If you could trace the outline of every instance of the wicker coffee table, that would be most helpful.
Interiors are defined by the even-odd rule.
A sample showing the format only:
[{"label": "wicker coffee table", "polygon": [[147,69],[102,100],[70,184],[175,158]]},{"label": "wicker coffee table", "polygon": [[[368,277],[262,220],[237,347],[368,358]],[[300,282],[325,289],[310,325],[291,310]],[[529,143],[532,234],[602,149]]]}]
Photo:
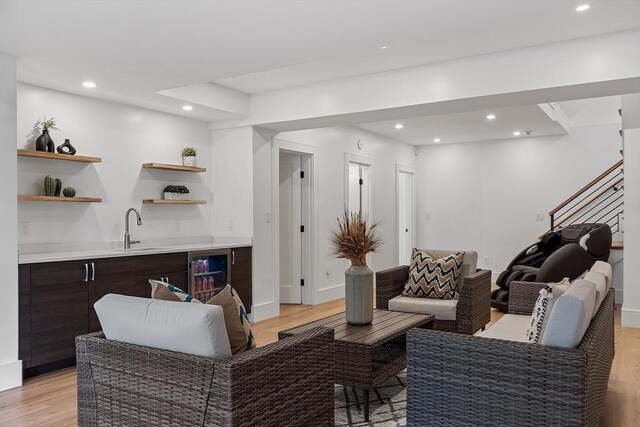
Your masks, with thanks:
[{"label": "wicker coffee table", "polygon": [[434,316],[375,309],[372,325],[358,326],[351,325],[346,322],[345,313],[334,315],[294,328],[279,332],[279,339],[300,333],[315,327],[322,326],[334,329],[335,337],[335,382],[345,386],[364,389],[364,411],[365,421],[369,421],[369,391],[380,385],[406,368],[406,333],[413,328],[422,328],[431,329],[434,320]]}]

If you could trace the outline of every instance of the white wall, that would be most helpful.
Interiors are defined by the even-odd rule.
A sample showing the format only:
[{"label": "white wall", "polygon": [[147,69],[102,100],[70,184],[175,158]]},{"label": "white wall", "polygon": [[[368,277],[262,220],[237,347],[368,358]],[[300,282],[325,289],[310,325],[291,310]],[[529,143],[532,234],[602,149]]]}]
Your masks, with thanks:
[{"label": "white wall", "polygon": [[[334,258],[330,242],[330,233],[336,228],[336,218],[342,215],[345,205],[345,156],[358,156],[372,163],[372,179],[373,193],[372,207],[373,221],[381,221],[379,231],[384,243],[380,250],[370,257],[370,267],[374,270],[379,270],[397,265],[396,218],[396,164],[415,168],[416,159],[413,146],[392,140],[354,128],[340,127],[291,132],[279,134],[274,143],[274,150],[285,149],[313,154],[313,168],[312,174],[314,192],[313,227],[313,251],[315,256],[312,277],[314,292],[310,299],[313,304],[320,303],[344,296],[344,272],[348,265],[348,261]],[[358,139],[363,143],[362,151],[357,148]]]},{"label": "white wall", "polygon": [[213,131],[211,136],[212,144],[212,153],[211,166],[213,198],[212,211],[212,228],[214,236],[230,236],[251,237],[253,233],[253,182],[252,178],[253,162],[253,150],[252,139],[253,131],[251,126],[231,129]]},{"label": "white wall", "polygon": [[629,326],[640,328],[640,264],[637,260],[640,260],[640,94],[622,96],[622,103],[624,138],[624,163],[625,185],[625,226],[624,255],[627,261],[624,265],[624,299],[621,318],[623,326]]},{"label": "white wall", "polygon": [[[36,136],[32,132],[33,124],[43,115],[56,118],[61,132],[50,132],[57,146],[68,137],[80,155],[103,157],[102,163],[90,164],[71,162],[57,162],[23,157],[18,160],[18,189],[20,194],[42,194],[42,182],[46,173],[63,180],[63,187],[70,186],[75,187],[78,196],[103,197],[103,204],[20,203],[17,209],[21,226],[20,245],[33,244],[66,245],[122,241],[124,230],[124,213],[130,207],[139,208],[144,224],[139,228],[132,223],[132,236],[144,242],[164,238],[211,236],[211,141],[207,123],[132,106],[64,93],[21,83],[18,87],[18,148],[34,149]],[[173,206],[143,205],[142,200],[146,198],[159,198],[166,184],[184,184],[191,190],[192,197],[207,200],[208,204],[195,206]],[[181,149],[185,146],[194,146],[198,151],[198,165],[209,168],[207,173],[194,174],[144,169],[140,167],[144,162],[181,163]]]},{"label": "white wall", "polygon": [[18,358],[18,269],[17,214],[16,189],[17,185],[16,174],[17,161],[15,152],[16,128],[16,58],[0,53],[0,273],[2,277],[0,281],[0,346],[0,391],[22,385],[22,366]]},{"label": "white wall", "polygon": [[277,230],[278,221],[274,219],[273,212],[277,210],[277,191],[274,195],[273,182],[277,183],[278,169],[273,170],[272,143],[273,133],[265,133],[258,129],[253,129],[252,133],[253,159],[253,229],[254,233],[253,250],[253,307],[252,316],[255,321],[279,315],[279,289],[275,286],[279,281],[278,253]]},{"label": "white wall", "polygon": [[[419,247],[478,250],[479,254],[479,267],[501,272],[515,255],[549,228],[548,212],[600,173],[620,159],[621,140],[618,134],[619,125],[600,125],[587,127],[571,128],[568,136],[524,138],[495,141],[421,146],[418,161],[418,203],[417,222]],[[544,213],[544,222],[536,221],[537,213]]]}]

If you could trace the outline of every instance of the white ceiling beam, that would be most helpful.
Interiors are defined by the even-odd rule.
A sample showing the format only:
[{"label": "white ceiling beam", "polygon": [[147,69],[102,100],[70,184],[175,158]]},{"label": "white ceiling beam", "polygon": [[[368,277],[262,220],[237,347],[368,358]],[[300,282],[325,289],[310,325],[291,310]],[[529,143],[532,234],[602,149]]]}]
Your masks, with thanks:
[{"label": "white ceiling beam", "polygon": [[568,41],[386,72],[250,95],[250,114],[248,118],[210,122],[211,129],[248,125],[257,125],[282,131],[344,124],[350,124],[432,114],[445,114],[489,107],[505,107],[635,92],[640,90],[640,52],[637,48],[640,37],[640,31],[635,30]]},{"label": "white ceiling beam", "polygon": [[249,94],[214,83],[202,83],[160,91],[159,94],[178,99],[190,104],[195,104],[203,106],[233,115],[245,117],[249,115]]}]

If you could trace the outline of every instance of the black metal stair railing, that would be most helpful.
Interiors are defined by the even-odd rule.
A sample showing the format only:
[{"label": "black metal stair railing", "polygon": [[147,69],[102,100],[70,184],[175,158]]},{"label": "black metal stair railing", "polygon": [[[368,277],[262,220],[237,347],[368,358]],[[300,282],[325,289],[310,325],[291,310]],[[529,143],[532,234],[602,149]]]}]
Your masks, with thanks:
[{"label": "black metal stair railing", "polygon": [[551,231],[573,224],[588,223],[605,223],[609,225],[613,233],[621,232],[621,216],[624,212],[624,189],[623,160],[620,160],[549,212]]}]

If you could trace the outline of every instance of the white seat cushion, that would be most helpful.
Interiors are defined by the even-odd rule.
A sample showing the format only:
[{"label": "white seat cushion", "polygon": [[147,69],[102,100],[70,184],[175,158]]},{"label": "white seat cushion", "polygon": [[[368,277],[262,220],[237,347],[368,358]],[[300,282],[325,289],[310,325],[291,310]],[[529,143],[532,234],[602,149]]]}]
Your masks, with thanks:
[{"label": "white seat cushion", "polygon": [[410,297],[397,296],[389,301],[389,310],[422,314],[433,314],[437,320],[456,321],[456,309],[458,300],[447,300],[430,298]]},{"label": "white seat cushion", "polygon": [[527,315],[520,315],[506,314],[488,329],[476,335],[487,338],[491,338],[522,342],[528,342],[526,334],[527,330],[530,325],[531,316]]},{"label": "white seat cushion", "polygon": [[612,281],[612,266],[608,262],[600,261],[596,261],[589,271],[596,272],[601,274],[606,278],[607,291],[611,287]]},{"label": "white seat cushion", "polygon": [[596,293],[595,286],[590,282],[581,279],[573,282],[568,291],[558,298],[555,302],[544,334],[542,338],[542,344],[570,348],[576,348],[579,344],[590,323],[596,299]]},{"label": "white seat cushion", "polygon": [[594,284],[596,291],[596,300],[594,305],[594,309],[592,315],[593,319],[606,295],[608,287],[607,286],[606,277],[602,274],[598,272],[590,271],[585,275],[584,280],[585,280]]},{"label": "white seat cushion", "polygon": [[195,304],[158,300],[112,294],[108,294],[95,303],[94,306],[106,338],[110,340],[207,357],[218,360],[231,356],[231,350],[225,326],[223,308],[217,305]]}]

